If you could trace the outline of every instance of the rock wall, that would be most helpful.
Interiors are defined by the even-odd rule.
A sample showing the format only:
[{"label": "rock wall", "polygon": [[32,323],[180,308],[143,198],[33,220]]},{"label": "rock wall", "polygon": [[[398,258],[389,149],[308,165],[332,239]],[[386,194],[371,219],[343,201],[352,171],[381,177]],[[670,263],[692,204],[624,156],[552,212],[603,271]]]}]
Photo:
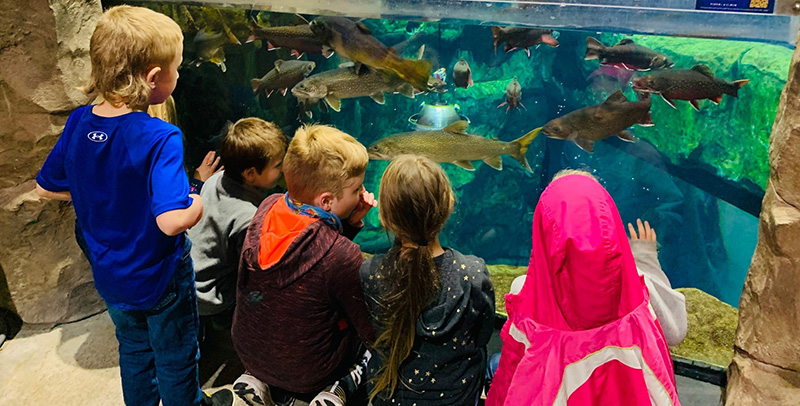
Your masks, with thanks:
[{"label": "rock wall", "polygon": [[35,191],[35,176],[58,137],[69,114],[74,108],[87,102],[86,96],[76,88],[87,81],[90,70],[88,51],[90,36],[102,11],[99,0],[34,0],[22,2],[14,0],[0,0],[0,87],[0,270],[8,283],[0,284],[0,302],[0,307],[16,312],[27,323],[54,323],[72,321],[100,311],[105,307],[94,289],[89,266],[74,240],[74,211],[69,203],[38,200]]},{"label": "rock wall", "polygon": [[800,327],[800,245],[797,241],[800,229],[800,143],[800,47],[796,47],[787,82],[782,94],[769,148],[770,176],[760,219],[758,243],[740,301],[740,315],[736,338],[734,359],[729,369],[729,380],[726,406],[761,405],[800,405],[800,342],[797,338],[797,332]]}]

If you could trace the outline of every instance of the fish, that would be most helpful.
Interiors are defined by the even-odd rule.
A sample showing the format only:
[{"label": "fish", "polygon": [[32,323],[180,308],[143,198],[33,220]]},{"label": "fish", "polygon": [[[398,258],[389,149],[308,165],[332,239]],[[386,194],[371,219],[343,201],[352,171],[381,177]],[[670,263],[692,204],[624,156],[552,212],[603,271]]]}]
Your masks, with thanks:
[{"label": "fish", "polygon": [[274,68],[261,78],[253,78],[250,83],[254,93],[264,92],[269,98],[273,91],[278,89],[282,89],[282,95],[286,95],[287,89],[291,88],[304,79],[316,68],[316,63],[309,61],[291,60],[289,61],[277,60],[274,64]]},{"label": "fish", "polygon": [[504,27],[493,26],[491,28],[493,36],[493,42],[495,53],[499,44],[505,43],[505,52],[510,52],[517,49],[524,49],[530,59],[531,53],[528,47],[537,46],[543,43],[553,47],[559,46],[559,43],[553,35],[553,30],[532,28],[510,27]]},{"label": "fish", "polygon": [[323,72],[309,77],[296,84],[291,91],[296,98],[324,100],[335,111],[340,111],[342,99],[368,96],[380,104],[384,104],[385,100],[384,93],[388,92],[395,93],[400,93],[409,98],[414,98],[414,90],[413,86],[391,72],[386,72],[369,69],[363,65],[358,71],[354,64],[343,64],[340,68]]},{"label": "fish", "polygon": [[515,76],[507,86],[505,92],[505,101],[498,106],[498,108],[507,105],[507,113],[512,107],[518,110],[520,106],[525,107],[521,102],[521,96],[522,92],[521,87]]},{"label": "fish", "polygon": [[194,37],[193,41],[197,55],[195,62],[196,66],[200,66],[204,62],[211,62],[219,66],[222,72],[226,72],[227,69],[225,63],[226,59],[223,46],[228,43],[241,45],[240,41],[235,37],[223,21],[221,32],[213,32],[206,27],[200,30]]},{"label": "fish", "polygon": [[312,32],[308,22],[300,16],[297,16],[296,25],[272,27],[261,27],[256,21],[251,21],[250,34],[246,42],[248,43],[257,40],[267,41],[267,49],[270,51],[280,48],[291,49],[291,55],[299,59],[306,53],[313,54],[321,54],[329,59],[333,52],[329,49],[324,49],[323,42],[317,35]]},{"label": "fish", "polygon": [[740,88],[748,83],[749,79],[736,80],[731,82],[715,77],[708,66],[700,64],[695,66],[690,69],[659,72],[650,75],[637,78],[633,81],[632,88],[638,91],[658,94],[669,104],[674,108],[676,107],[673,100],[687,100],[695,110],[699,110],[699,99],[708,99],[718,105],[724,94],[734,97],[738,97],[738,92]]},{"label": "fish", "polygon": [[602,91],[610,94],[617,90],[624,90],[628,85],[635,72],[615,65],[601,65],[588,76],[589,86],[593,91],[598,92]]},{"label": "fish", "polygon": [[402,79],[410,83],[416,88],[423,91],[427,91],[429,78],[431,77],[432,65],[429,60],[417,60],[401,58],[394,50],[387,47],[372,35],[371,31],[361,22],[355,22],[346,18],[340,17],[323,16],[314,19],[310,24],[311,31],[319,36],[325,46],[331,48],[344,57],[353,61],[358,71],[361,63],[378,70],[392,72]]},{"label": "fish", "polygon": [[653,124],[650,114],[651,100],[647,94],[642,94],[642,100],[630,102],[621,91],[617,91],[600,104],[583,108],[569,113],[561,117],[551,120],[542,127],[541,133],[547,137],[573,141],[579,147],[588,153],[593,153],[594,142],[615,136],[625,141],[632,142],[636,140],[627,129],[633,125],[652,126]]},{"label": "fish", "polygon": [[464,58],[460,58],[460,59],[455,65],[453,69],[453,82],[456,88],[460,87],[465,89],[474,84],[472,77],[471,70],[468,63]]},{"label": "fish", "polygon": [[502,170],[502,160],[501,155],[507,155],[519,162],[527,172],[532,172],[525,155],[530,145],[541,129],[536,129],[513,141],[507,142],[466,133],[469,124],[464,120],[455,122],[440,130],[426,131],[418,131],[394,134],[379,140],[368,148],[368,152],[371,159],[380,160],[390,160],[398,155],[407,154],[413,154],[426,156],[437,162],[444,163],[452,163],[471,171],[474,167],[471,161],[481,160],[496,170]]},{"label": "fish", "polygon": [[674,64],[670,59],[663,54],[646,47],[637,44],[631,39],[627,38],[623,39],[617,44],[608,48],[598,40],[592,37],[587,37],[587,48],[585,56],[585,60],[599,59],[601,64],[605,65],[610,64],[615,65],[630,70],[646,71],[653,69],[670,69]]}]

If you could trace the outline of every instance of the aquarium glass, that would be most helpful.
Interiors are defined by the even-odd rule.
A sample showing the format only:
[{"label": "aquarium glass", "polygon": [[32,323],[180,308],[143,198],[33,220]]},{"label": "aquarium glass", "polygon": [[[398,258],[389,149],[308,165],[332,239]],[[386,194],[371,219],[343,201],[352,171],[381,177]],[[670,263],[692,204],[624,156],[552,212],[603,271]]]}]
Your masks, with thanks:
[{"label": "aquarium glass", "polygon": [[[563,168],[583,168],[593,173],[614,197],[624,222],[633,222],[638,218],[649,221],[658,233],[659,260],[674,287],[699,289],[729,307],[736,307],[756,242],[758,215],[769,173],[768,158],[769,136],[789,67],[792,49],[781,44],[662,35],[631,35],[609,30],[557,29],[553,34],[559,45],[554,47],[544,44],[530,48],[530,56],[523,50],[505,51],[502,43],[494,50],[492,28],[475,22],[366,19],[362,21],[375,37],[403,57],[415,60],[424,45],[423,59],[431,61],[434,71],[445,67],[446,93],[417,94],[413,99],[400,94],[386,93],[383,105],[368,97],[343,99],[338,113],[321,102],[317,106],[300,105],[291,91],[255,94],[251,80],[261,78],[276,66],[276,60],[295,61],[290,49],[270,49],[266,40],[247,41],[254,18],[262,28],[298,24],[297,15],[235,8],[215,8],[176,3],[137,3],[167,14],[180,24],[186,37],[184,60],[175,94],[180,129],[185,133],[187,167],[197,166],[207,151],[215,149],[228,124],[244,117],[259,117],[276,123],[290,136],[302,123],[330,124],[354,136],[366,147],[394,133],[410,131],[426,107],[438,104],[451,106],[457,116],[470,122],[468,133],[509,143],[556,117],[602,102],[619,89],[631,101],[638,99],[629,82],[654,72],[602,68],[597,60],[584,60],[589,36],[610,47],[626,38],[667,56],[674,64],[673,69],[688,69],[703,63],[716,77],[729,81],[748,79],[735,98],[724,94],[719,104],[701,99],[698,112],[685,100],[675,100],[675,109],[657,95],[652,95],[652,127],[633,125],[629,130],[638,140],[632,143],[613,137],[595,143],[592,155],[570,142],[540,135],[533,140],[526,155],[531,171],[505,155],[502,171],[476,160],[472,171],[447,162],[443,164],[456,190],[456,208],[442,235],[443,244],[484,259],[498,270],[498,301],[514,276],[525,272],[529,260],[532,216],[539,196],[554,174]],[[202,60],[195,38],[199,32],[220,33],[225,25],[241,44],[223,40],[224,65]],[[385,252],[391,243],[374,210],[365,217],[365,225],[356,240],[367,254]],[[330,58],[307,52],[300,60],[315,62],[312,75],[338,68],[344,61],[337,52]],[[468,63],[474,84],[466,89],[453,87],[453,67],[462,58]],[[364,185],[376,194],[386,161],[370,161]],[[516,77],[522,91],[519,108],[504,106],[506,86]]]}]

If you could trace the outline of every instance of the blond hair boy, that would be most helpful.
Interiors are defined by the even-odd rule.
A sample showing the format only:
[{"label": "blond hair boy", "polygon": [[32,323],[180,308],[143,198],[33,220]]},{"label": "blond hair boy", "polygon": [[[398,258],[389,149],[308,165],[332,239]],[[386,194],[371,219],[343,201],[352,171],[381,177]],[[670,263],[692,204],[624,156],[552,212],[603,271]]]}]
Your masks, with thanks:
[{"label": "blond hair boy", "polygon": [[120,6],[111,8],[103,14],[91,38],[90,49],[92,72],[87,92],[102,98],[102,103],[78,108],[70,116],[62,134],[37,176],[37,190],[42,197],[72,201],[81,235],[85,240],[97,290],[105,301],[116,328],[124,401],[130,405],[178,405],[231,404],[232,394],[222,392],[212,400],[199,389],[196,358],[198,353],[194,277],[189,252],[190,243],[183,232],[198,222],[204,210],[199,196],[190,194],[183,166],[182,136],[178,128],[146,114],[147,106],[164,102],[175,88],[182,56],[183,35],[178,25],[166,16],[144,8]]},{"label": "blond hair boy", "polygon": [[362,342],[372,342],[374,335],[359,280],[359,269],[363,260],[358,246],[351,241],[360,229],[364,215],[376,204],[373,195],[364,190],[363,181],[368,159],[367,150],[352,137],[332,127],[311,124],[297,130],[284,156],[283,171],[289,192],[270,196],[261,204],[247,231],[240,262],[237,302],[232,332],[233,343],[242,362],[249,372],[236,382],[233,389],[248,402],[269,404],[268,397],[279,404],[295,399],[310,402],[333,383],[346,375],[363,356]]}]

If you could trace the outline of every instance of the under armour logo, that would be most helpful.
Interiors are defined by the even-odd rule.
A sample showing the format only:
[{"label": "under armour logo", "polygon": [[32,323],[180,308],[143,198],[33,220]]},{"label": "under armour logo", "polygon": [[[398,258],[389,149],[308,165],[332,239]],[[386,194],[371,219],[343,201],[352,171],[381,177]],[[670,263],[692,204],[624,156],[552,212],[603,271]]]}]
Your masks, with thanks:
[{"label": "under armour logo", "polygon": [[93,131],[89,133],[88,132],[87,136],[90,141],[95,142],[103,142],[107,141],[108,137],[109,136],[105,133],[100,131]]}]

